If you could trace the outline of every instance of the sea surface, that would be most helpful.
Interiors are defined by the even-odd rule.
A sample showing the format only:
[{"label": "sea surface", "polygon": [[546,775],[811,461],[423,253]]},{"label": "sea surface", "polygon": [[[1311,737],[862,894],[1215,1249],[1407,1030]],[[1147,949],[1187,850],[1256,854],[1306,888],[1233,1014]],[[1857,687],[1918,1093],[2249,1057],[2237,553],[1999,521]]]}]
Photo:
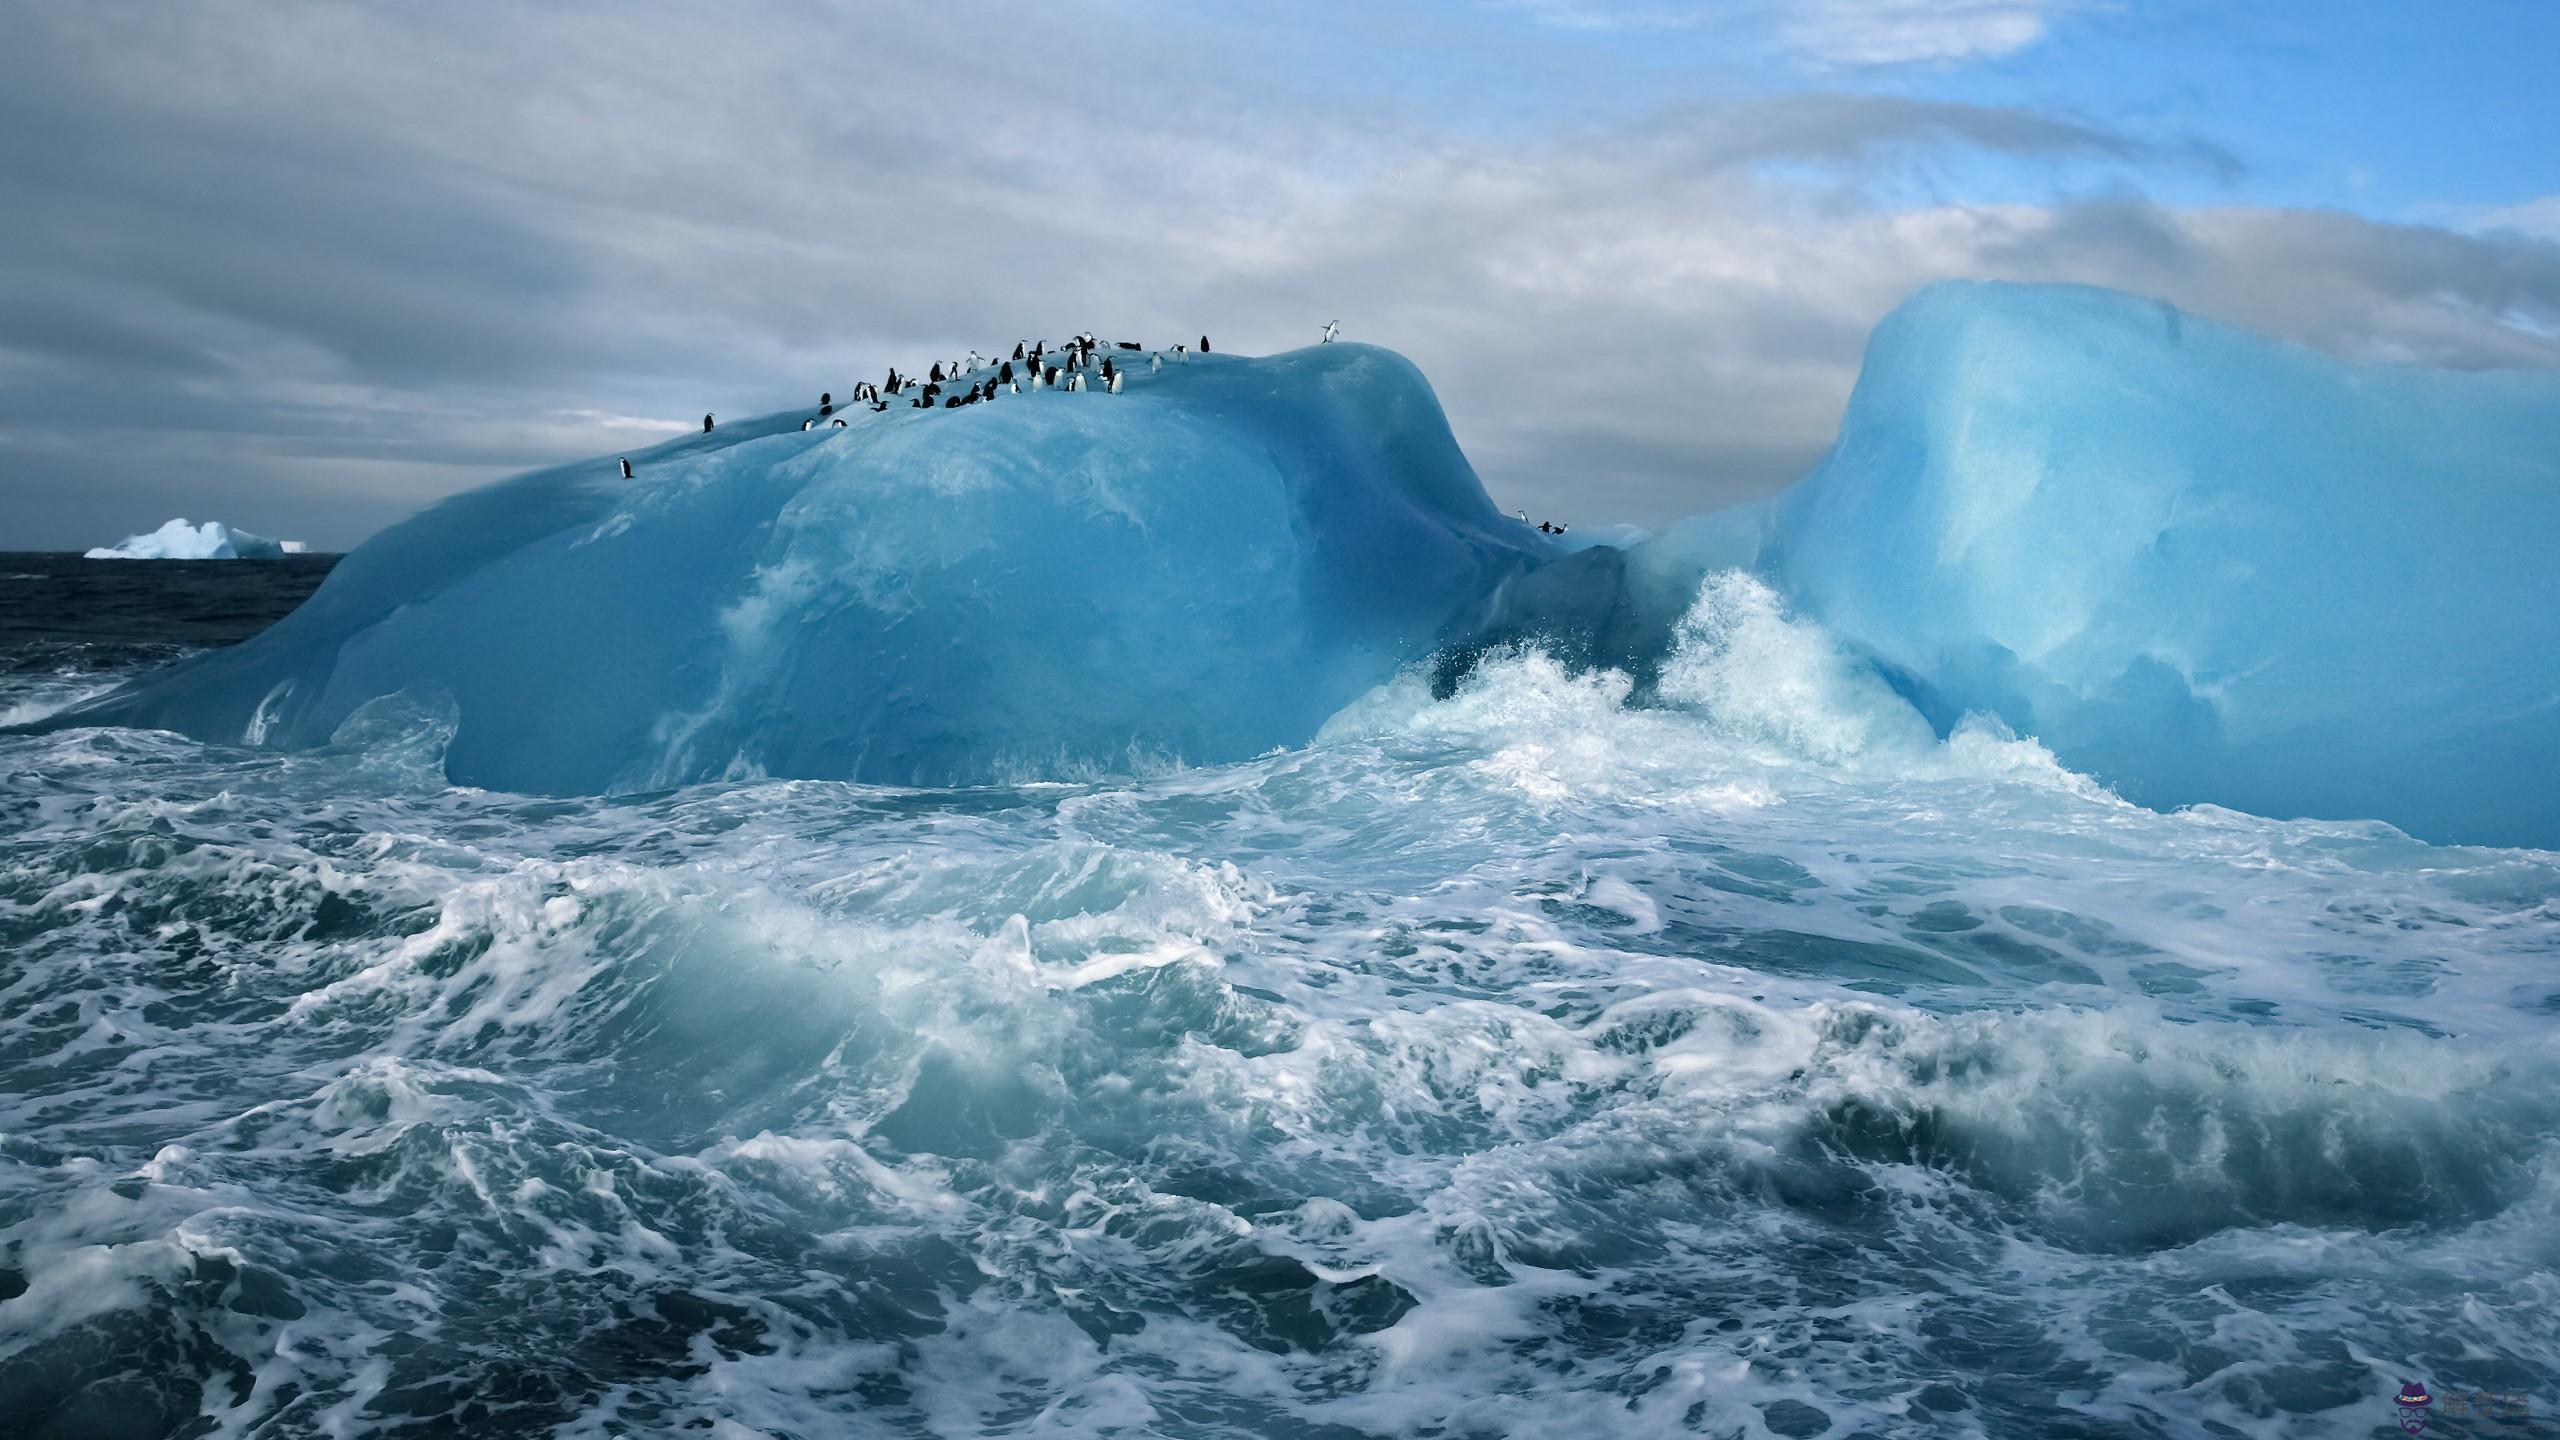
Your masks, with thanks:
[{"label": "sea surface", "polygon": [[[1367,696],[1304,749],[1108,782],[939,791],[783,781],[562,801],[448,787],[434,706],[371,706],[325,750],[288,754],[114,729],[0,736],[0,1431],[14,1436],[2315,1437],[2400,1433],[2391,1397],[2413,1380],[2434,1396],[2432,1435],[2551,1434],[2560,1399],[2560,855],[2423,845],[2383,825],[2138,809],[1991,727],[1914,737],[1824,635],[1732,575],[1709,584],[1658,696],[1512,652],[1440,695],[1419,674]],[[325,574],[328,558],[191,564],[0,555],[0,716],[23,720],[280,616]]]}]

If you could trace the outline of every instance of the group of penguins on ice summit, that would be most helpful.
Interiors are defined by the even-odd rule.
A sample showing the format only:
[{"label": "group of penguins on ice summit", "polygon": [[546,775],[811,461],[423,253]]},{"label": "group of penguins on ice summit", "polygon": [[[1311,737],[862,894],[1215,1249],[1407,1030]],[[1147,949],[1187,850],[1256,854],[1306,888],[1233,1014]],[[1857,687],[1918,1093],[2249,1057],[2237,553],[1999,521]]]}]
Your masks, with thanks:
[{"label": "group of penguins on ice summit", "polygon": [[[1024,386],[1079,392],[1089,389],[1088,376],[1110,394],[1121,393],[1126,372],[1090,332],[1078,334],[1052,359],[1044,341],[1016,343],[1010,359],[991,363],[974,350],[965,359],[933,364],[922,383],[890,367],[883,382],[859,382],[851,393],[850,404],[867,404],[874,413],[889,410],[888,396],[902,396],[913,386],[910,409],[954,408],[993,400],[999,393],[1020,394]],[[1150,372],[1160,370],[1168,352],[1178,361],[1188,358],[1192,347],[1178,343],[1169,351],[1147,352],[1138,342],[1120,341],[1113,346],[1117,351],[1146,353]],[[832,418],[833,427],[845,427],[846,420],[836,417],[831,391],[821,394],[818,416],[803,421],[802,431],[813,429],[819,419]],[[967,389],[946,395],[944,388],[993,368],[993,374],[971,379]],[[1320,343],[1332,343],[1338,332],[1339,321],[1325,325]],[[632,464],[626,456],[618,461],[623,479],[633,478]],[[706,434],[715,428],[715,416],[706,412],[701,427]],[[1197,344],[1199,353],[1210,353],[1210,338],[1204,333]]]},{"label": "group of penguins on ice summit", "polygon": [[[1089,389],[1088,376],[1109,394],[1121,394],[1127,371],[1091,332],[1080,332],[1052,356],[1044,341],[1016,343],[1010,358],[991,362],[973,349],[964,360],[933,364],[921,382],[891,367],[882,382],[858,382],[849,396],[849,405],[867,405],[875,414],[890,409],[889,396],[905,396],[911,386],[910,409],[952,409],[993,400],[999,394],[1020,394],[1025,386],[1079,392]],[[1150,373],[1160,370],[1168,353],[1179,362],[1193,353],[1189,345],[1177,344],[1169,350],[1146,351],[1139,342],[1117,341],[1112,350],[1145,354]],[[831,391],[820,396],[819,415],[803,420],[802,432],[810,431],[823,418],[839,429],[848,423],[837,415]],[[1338,335],[1339,321],[1324,326],[1319,343],[1332,343]],[[1541,533],[1562,535],[1567,527],[1542,521],[1535,526]],[[633,478],[633,466],[626,456],[618,461],[623,479]],[[1210,338],[1204,333],[1198,341],[1197,353],[1211,353]],[[715,428],[715,416],[706,412],[701,427],[706,434]],[[958,385],[967,378],[967,388],[946,394],[945,385]]]}]

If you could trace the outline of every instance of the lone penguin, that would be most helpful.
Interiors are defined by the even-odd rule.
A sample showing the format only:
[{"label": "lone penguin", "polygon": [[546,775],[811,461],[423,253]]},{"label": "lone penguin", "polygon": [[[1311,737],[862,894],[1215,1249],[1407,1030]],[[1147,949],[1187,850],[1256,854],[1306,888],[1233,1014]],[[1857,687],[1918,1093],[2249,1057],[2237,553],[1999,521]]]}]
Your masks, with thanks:
[{"label": "lone penguin", "polygon": [[712,414],[706,413],[703,422],[703,432],[708,433],[714,429],[714,418]]},{"label": "lone penguin", "polygon": [[1324,327],[1320,343],[1331,343],[1335,340],[1340,323],[1336,320],[1330,322]]},{"label": "lone penguin", "polygon": [[1211,352],[1209,337],[1204,334],[1200,339],[1199,348],[1200,353],[1206,354]]},{"label": "lone penguin", "polygon": [[621,478],[628,480],[633,478],[633,471],[631,463],[626,457],[619,460]]},{"label": "lone penguin", "polygon": [[1151,374],[1160,372],[1162,364],[1162,356],[1160,352],[1149,355],[1149,366]]}]

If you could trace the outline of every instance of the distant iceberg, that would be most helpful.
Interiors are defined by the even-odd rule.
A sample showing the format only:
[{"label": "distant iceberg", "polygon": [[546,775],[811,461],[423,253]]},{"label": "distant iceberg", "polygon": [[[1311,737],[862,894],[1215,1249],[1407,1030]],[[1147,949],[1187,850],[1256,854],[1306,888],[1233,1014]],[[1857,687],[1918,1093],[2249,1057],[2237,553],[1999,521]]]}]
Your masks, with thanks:
[{"label": "distant iceberg", "polygon": [[194,526],[184,518],[171,519],[156,531],[126,537],[115,546],[90,548],[84,558],[106,560],[202,560],[265,559],[306,552],[307,546],[301,541],[282,541],[229,527],[215,520]]}]

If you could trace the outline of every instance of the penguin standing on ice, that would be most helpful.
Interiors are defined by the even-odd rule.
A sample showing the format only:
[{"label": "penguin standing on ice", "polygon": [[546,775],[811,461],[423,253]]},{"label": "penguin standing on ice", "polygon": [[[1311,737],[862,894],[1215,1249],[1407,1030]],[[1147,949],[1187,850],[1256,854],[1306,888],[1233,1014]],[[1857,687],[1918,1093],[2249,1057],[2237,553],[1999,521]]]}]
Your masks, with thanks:
[{"label": "penguin standing on ice", "polygon": [[832,400],[831,392],[822,392],[821,399],[821,404],[822,408],[831,406]]},{"label": "penguin standing on ice", "polygon": [[814,426],[814,419],[805,417],[801,428],[803,433],[808,431]]},{"label": "penguin standing on ice", "polygon": [[833,428],[846,428],[847,421],[840,417],[833,420],[832,424]]},{"label": "penguin standing on ice", "polygon": [[1205,354],[1210,353],[1211,349],[1209,337],[1204,334],[1200,337],[1199,348],[1200,353]]},{"label": "penguin standing on ice", "polygon": [[1160,352],[1149,355],[1149,367],[1151,374],[1160,372],[1162,364],[1162,356]]},{"label": "penguin standing on ice", "polygon": [[1125,372],[1115,372],[1109,375],[1106,388],[1108,393],[1115,395],[1121,393]]},{"label": "penguin standing on ice", "polygon": [[935,362],[930,366],[927,378],[929,382],[940,382],[944,377],[943,368],[939,362]]},{"label": "penguin standing on ice", "polygon": [[1023,342],[1017,342],[1010,358],[1014,361],[1021,361],[1026,359],[1025,346]]},{"label": "penguin standing on ice", "polygon": [[1008,361],[1000,365],[997,380],[1001,383],[1010,384],[1014,378],[1014,371],[1012,362]]},{"label": "penguin standing on ice", "polygon": [[1116,392],[1116,383],[1117,373],[1112,357],[1105,356],[1101,362],[1100,373],[1105,382]]},{"label": "penguin standing on ice", "polygon": [[714,427],[714,418],[712,414],[706,413],[703,422],[703,429],[704,433],[708,433],[712,431]]},{"label": "penguin standing on ice", "polygon": [[633,479],[633,471],[630,461],[626,458],[621,458],[619,462],[621,477],[626,480]]}]

